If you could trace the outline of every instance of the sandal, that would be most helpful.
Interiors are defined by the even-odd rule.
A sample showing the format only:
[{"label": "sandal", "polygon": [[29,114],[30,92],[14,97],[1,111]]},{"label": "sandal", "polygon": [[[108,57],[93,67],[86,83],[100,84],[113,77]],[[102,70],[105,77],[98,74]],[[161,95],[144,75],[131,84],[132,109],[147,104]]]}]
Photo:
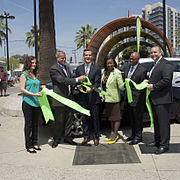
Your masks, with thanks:
[{"label": "sandal", "polygon": [[119,135],[118,135],[110,141],[109,142],[108,144],[113,144],[117,142],[119,138]]},{"label": "sandal", "polygon": [[[27,152],[32,153],[38,153],[32,148],[28,149],[27,148]],[[31,149],[33,150],[30,150]]]},{"label": "sandal", "polygon": [[38,146],[36,144],[33,148],[36,150],[42,151],[40,150],[42,149]]}]

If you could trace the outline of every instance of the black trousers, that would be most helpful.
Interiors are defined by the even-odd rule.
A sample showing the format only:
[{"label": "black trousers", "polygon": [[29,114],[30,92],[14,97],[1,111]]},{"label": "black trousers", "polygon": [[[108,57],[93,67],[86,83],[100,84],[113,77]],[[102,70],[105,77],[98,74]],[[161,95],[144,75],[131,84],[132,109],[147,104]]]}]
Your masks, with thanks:
[{"label": "black trousers", "polygon": [[90,110],[91,116],[92,117],[89,117],[85,115],[83,115],[83,134],[84,138],[90,138],[91,132],[94,139],[96,138],[98,139],[100,135],[100,125],[99,110],[99,104],[96,104],[92,106]]},{"label": "black trousers", "polygon": [[159,145],[163,147],[167,147],[169,146],[170,136],[170,113],[169,115],[170,109],[170,104],[154,105],[151,101],[152,113],[153,111],[154,125],[154,134],[155,142],[161,144]]},{"label": "black trousers", "polygon": [[54,141],[58,142],[58,143],[60,142],[62,138],[72,138],[70,137],[71,131],[72,122],[71,117],[71,109],[66,106],[63,106],[59,107],[54,107],[55,126],[54,131]]},{"label": "black trousers", "polygon": [[144,107],[141,107],[145,104],[141,103],[143,104],[139,106],[130,106],[128,103],[128,115],[131,122],[131,128],[132,132],[131,136],[132,136],[136,139],[142,140],[140,139],[142,139],[143,123],[143,117]]},{"label": "black trousers", "polygon": [[24,128],[25,140],[25,145],[26,149],[32,148],[35,145],[37,145],[38,139],[38,123],[40,108],[38,107],[34,107],[28,104],[24,101],[23,101],[22,105],[23,115],[24,113],[25,124]]}]

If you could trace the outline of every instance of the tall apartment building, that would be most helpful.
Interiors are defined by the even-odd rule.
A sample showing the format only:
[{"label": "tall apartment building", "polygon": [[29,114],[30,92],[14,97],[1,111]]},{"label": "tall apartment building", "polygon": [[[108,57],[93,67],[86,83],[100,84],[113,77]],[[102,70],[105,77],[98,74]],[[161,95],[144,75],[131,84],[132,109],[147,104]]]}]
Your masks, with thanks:
[{"label": "tall apartment building", "polygon": [[[167,5],[166,6],[166,35],[170,42],[173,48],[173,49],[178,47],[178,46],[180,47],[176,42],[178,37],[176,35],[176,29],[179,28],[180,28],[180,13],[174,8]],[[146,5],[145,8],[142,9],[142,18],[143,18],[147,21],[151,22],[152,23],[158,27],[163,31],[163,4],[160,2],[158,2],[152,5]],[[154,33],[150,32],[153,36],[159,40],[160,40],[159,36]]]}]

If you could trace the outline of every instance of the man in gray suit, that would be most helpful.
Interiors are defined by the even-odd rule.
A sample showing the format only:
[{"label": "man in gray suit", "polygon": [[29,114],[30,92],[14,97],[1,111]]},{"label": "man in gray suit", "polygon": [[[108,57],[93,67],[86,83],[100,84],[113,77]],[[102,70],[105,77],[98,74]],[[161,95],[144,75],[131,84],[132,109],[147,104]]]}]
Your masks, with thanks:
[{"label": "man in gray suit", "polygon": [[[65,52],[61,51],[58,51],[56,55],[57,61],[57,63],[53,65],[50,69],[50,75],[53,85],[53,91],[58,94],[66,98],[71,99],[72,93],[72,85],[76,85],[78,82],[83,81],[85,80],[84,76],[80,76],[76,78],[72,78],[72,76],[69,68],[65,65],[66,61],[66,56]],[[64,136],[64,134],[67,130],[64,128],[67,127],[67,123],[70,110],[71,109],[59,102],[54,99],[53,98],[52,104],[54,108],[55,125],[54,134],[54,141],[52,145],[52,148],[56,148],[62,139],[64,139],[64,142],[68,143],[72,145],[76,145],[76,144],[70,137]]]},{"label": "man in gray suit", "polygon": [[151,57],[154,61],[155,63],[150,72],[149,77],[149,84],[147,87],[151,92],[150,96],[150,100],[152,108],[154,121],[154,136],[155,142],[149,144],[146,146],[155,146],[158,148],[155,152],[155,154],[161,154],[168,150],[169,146],[170,134],[170,113],[169,115],[170,104],[172,101],[172,86],[173,68],[170,62],[166,60],[162,57],[160,48],[157,46],[155,46],[151,48]]}]

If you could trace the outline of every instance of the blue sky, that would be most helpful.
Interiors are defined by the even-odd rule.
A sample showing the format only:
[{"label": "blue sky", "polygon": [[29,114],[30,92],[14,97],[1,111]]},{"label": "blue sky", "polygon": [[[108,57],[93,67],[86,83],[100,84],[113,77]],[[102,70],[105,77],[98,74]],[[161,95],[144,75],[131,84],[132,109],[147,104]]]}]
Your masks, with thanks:
[{"label": "blue sky", "polygon": [[[94,27],[100,28],[111,21],[120,18],[127,17],[129,9],[130,15],[135,14],[141,14],[143,7],[148,4],[153,4],[159,1],[155,0],[105,0],[54,0],[55,27],[56,35],[56,42],[57,48],[62,50],[66,52],[68,59],[72,54],[72,50],[77,48],[74,42],[75,32],[79,30],[81,25],[91,24]],[[27,44],[25,44],[25,33],[29,31],[33,22],[33,0],[0,0],[0,14],[4,11],[8,12],[11,15],[16,16],[14,20],[8,20],[9,28],[13,31],[9,36],[9,48],[10,56],[16,54],[24,54],[26,53],[30,55],[34,54],[34,48],[28,48]],[[175,8],[180,14],[180,0],[166,0],[166,4],[170,6]],[[77,53],[77,58],[82,58],[82,50],[80,49]],[[3,47],[0,47],[0,57],[3,57],[4,53]],[[37,1],[37,12],[38,10],[38,0]]]}]

